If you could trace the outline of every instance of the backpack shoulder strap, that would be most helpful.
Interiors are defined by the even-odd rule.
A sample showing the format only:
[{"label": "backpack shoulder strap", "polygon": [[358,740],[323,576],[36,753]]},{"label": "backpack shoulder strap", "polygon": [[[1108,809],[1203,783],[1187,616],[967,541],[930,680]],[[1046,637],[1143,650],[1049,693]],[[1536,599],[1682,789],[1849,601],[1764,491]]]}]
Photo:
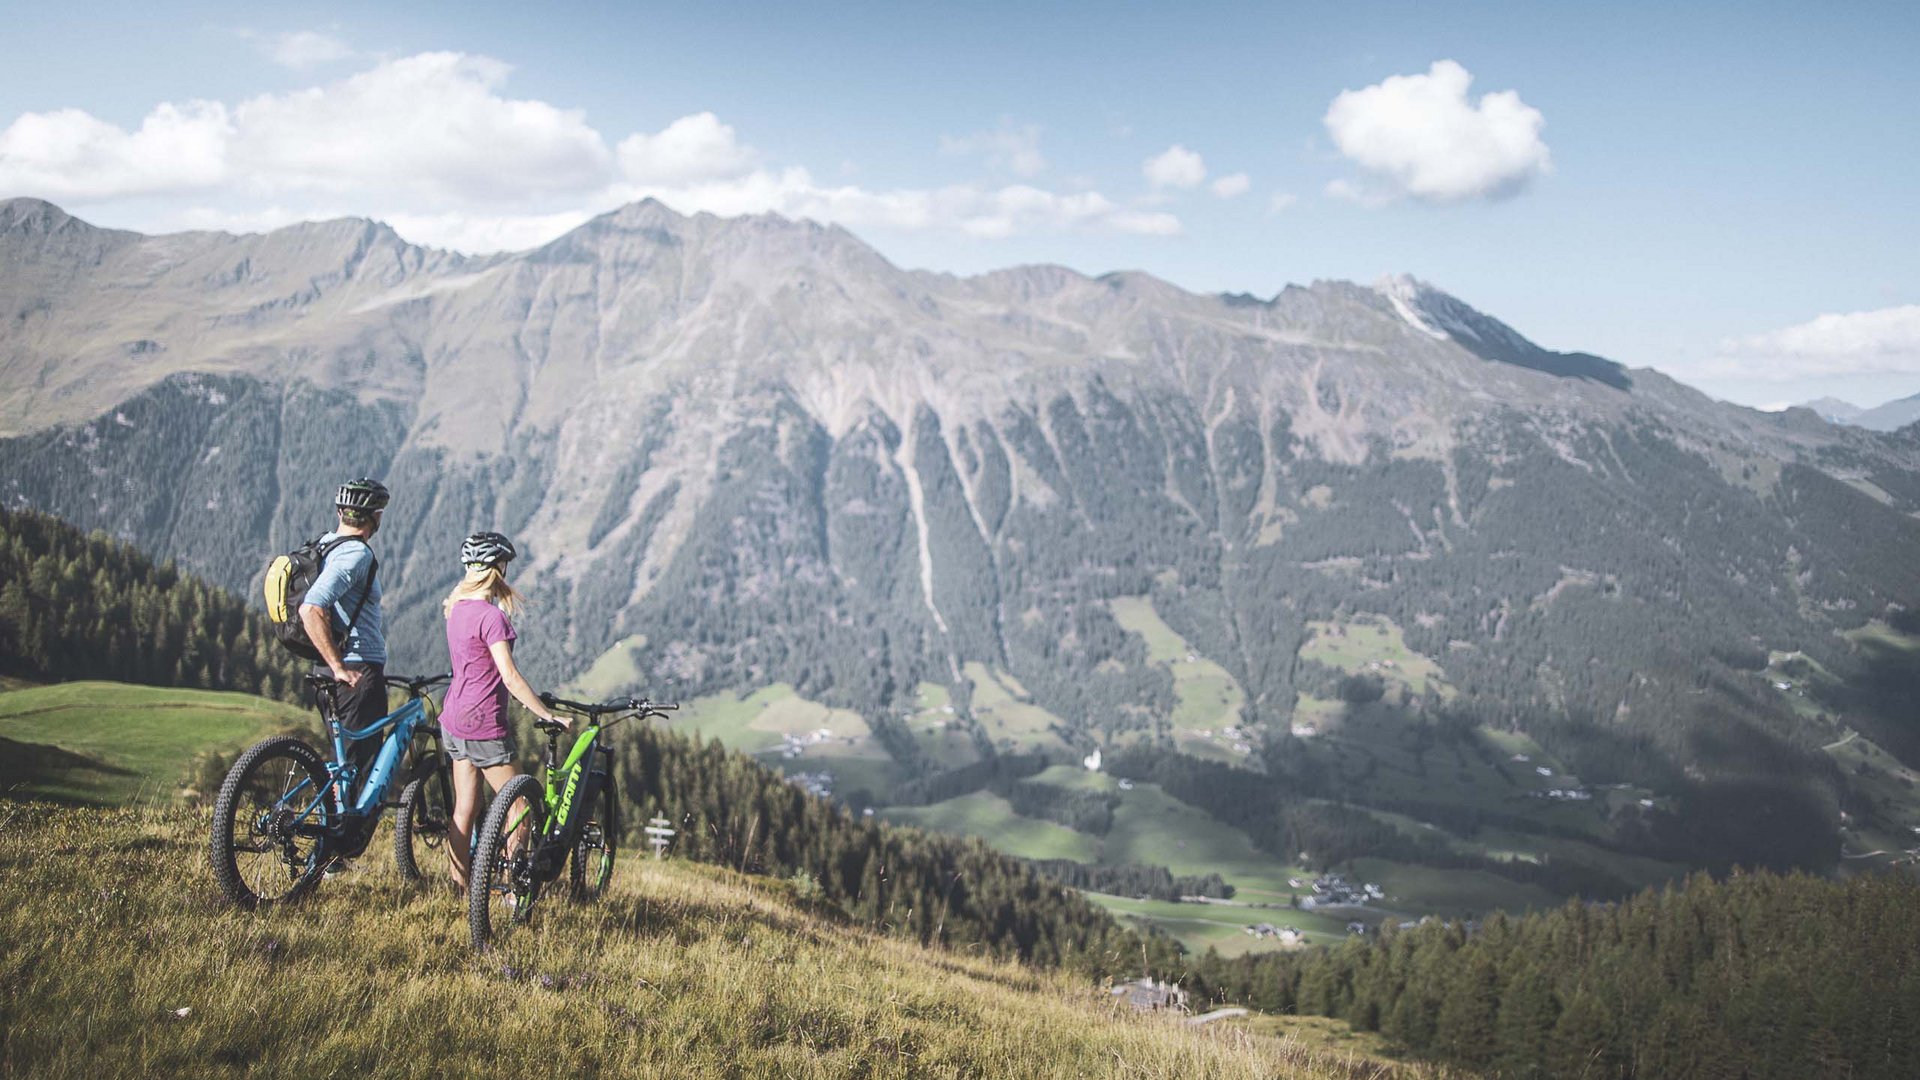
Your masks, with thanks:
[{"label": "backpack shoulder strap", "polygon": [[358,541],[365,544],[364,538],[348,535],[346,536],[336,536],[329,540],[317,537],[306,545],[314,548],[322,566],[335,550],[347,542]]},{"label": "backpack shoulder strap", "polygon": [[353,629],[365,606],[370,597],[378,571],[378,562],[376,557],[372,557],[369,544],[371,566],[366,584],[354,609],[348,621],[348,632]]},{"label": "backpack shoulder strap", "polygon": [[346,542],[355,541],[367,548],[371,565],[366,583],[346,625],[347,633],[354,628],[371,594],[378,571],[378,560],[373,555],[371,547],[362,536],[338,536],[320,546],[320,563],[323,568],[326,561],[337,548]]}]

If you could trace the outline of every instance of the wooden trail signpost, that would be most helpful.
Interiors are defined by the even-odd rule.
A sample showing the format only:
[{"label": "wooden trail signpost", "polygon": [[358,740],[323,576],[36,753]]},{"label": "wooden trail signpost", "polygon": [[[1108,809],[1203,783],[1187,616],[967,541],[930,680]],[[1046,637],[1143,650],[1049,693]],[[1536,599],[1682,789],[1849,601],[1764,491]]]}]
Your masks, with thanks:
[{"label": "wooden trail signpost", "polygon": [[656,859],[663,858],[665,850],[676,833],[666,818],[656,817],[651,819],[644,831],[649,836],[648,843],[652,846]]}]

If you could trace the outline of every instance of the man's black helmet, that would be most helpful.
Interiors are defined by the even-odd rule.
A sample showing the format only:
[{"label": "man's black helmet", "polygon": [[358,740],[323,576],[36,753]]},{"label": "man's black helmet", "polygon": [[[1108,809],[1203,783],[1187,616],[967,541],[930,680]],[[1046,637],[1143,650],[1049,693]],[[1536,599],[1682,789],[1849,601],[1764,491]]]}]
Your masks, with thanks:
[{"label": "man's black helmet", "polygon": [[343,483],[337,490],[335,504],[338,509],[359,512],[371,512],[383,510],[388,504],[390,496],[387,488],[379,481],[368,478],[360,478]]},{"label": "man's black helmet", "polygon": [[484,565],[498,568],[503,567],[517,556],[517,552],[511,541],[505,536],[496,532],[481,532],[469,536],[463,543],[461,551],[461,562],[468,566]]}]

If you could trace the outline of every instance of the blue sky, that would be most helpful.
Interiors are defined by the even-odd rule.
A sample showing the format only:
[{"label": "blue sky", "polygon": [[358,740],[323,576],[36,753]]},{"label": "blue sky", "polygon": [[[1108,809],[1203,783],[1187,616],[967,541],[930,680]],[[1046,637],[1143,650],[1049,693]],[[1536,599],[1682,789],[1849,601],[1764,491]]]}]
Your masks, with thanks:
[{"label": "blue sky", "polygon": [[1717,395],[1756,406],[1832,394],[1868,404],[1920,392],[1920,15],[1909,5],[1638,4],[994,5],[454,5],[283,7],[159,4],[133,15],[61,6],[9,14],[13,56],[0,73],[0,195],[41,194],[98,223],[155,231],[191,227],[255,230],[307,217],[358,214],[389,220],[412,240],[473,249],[527,246],[626,199],[652,193],[680,210],[771,210],[840,220],[900,264],[969,273],[1022,262],[1059,262],[1087,272],[1141,268],[1190,289],[1272,293],[1287,283],[1412,272],[1550,345],[1660,368]]}]

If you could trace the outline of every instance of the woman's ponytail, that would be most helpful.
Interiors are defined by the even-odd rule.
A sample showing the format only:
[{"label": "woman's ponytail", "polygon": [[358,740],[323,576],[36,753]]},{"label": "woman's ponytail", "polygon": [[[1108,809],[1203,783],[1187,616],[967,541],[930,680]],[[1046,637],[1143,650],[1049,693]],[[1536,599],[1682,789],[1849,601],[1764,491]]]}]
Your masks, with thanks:
[{"label": "woman's ponytail", "polygon": [[480,599],[493,603],[512,619],[525,601],[523,595],[509,585],[499,567],[485,564],[469,564],[464,578],[456,585],[443,602],[443,617],[450,617],[454,605],[463,600]]}]

